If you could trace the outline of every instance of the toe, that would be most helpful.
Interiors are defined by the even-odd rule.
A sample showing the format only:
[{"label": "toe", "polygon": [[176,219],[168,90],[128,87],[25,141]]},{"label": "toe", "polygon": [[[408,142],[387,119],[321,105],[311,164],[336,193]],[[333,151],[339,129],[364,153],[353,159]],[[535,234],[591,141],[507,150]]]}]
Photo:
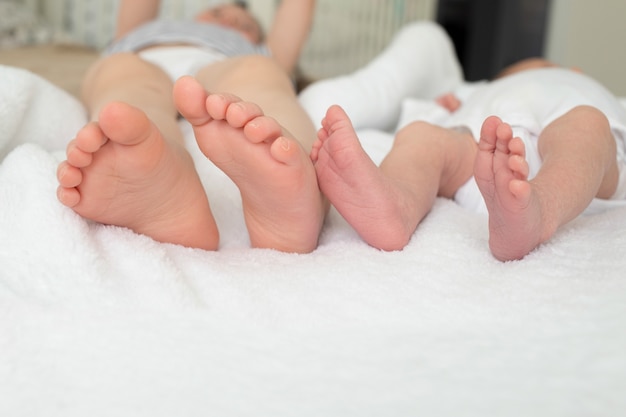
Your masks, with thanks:
[{"label": "toe", "polygon": [[512,129],[508,123],[501,122],[497,127],[496,131],[496,135],[498,139],[503,140],[510,140],[512,137]]},{"label": "toe", "polygon": [[83,168],[91,164],[93,160],[93,153],[82,151],[84,150],[79,149],[75,142],[73,140],[68,146],[66,154],[67,154],[67,162],[74,167]]},{"label": "toe", "polygon": [[75,139],[68,144],[68,147],[73,146],[84,152],[93,153],[100,149],[106,142],[107,138],[97,123],[91,122],[79,131]]},{"label": "toe", "polygon": [[245,124],[244,129],[244,134],[248,139],[250,141],[254,143],[258,143],[275,139],[283,134],[282,128],[275,119],[267,116],[261,116],[254,118]]},{"label": "toe", "polygon": [[295,140],[282,136],[274,141],[271,146],[270,150],[273,157],[278,161],[283,163],[287,165],[296,165],[301,162],[300,153],[300,146]]},{"label": "toe", "polygon": [[62,162],[57,169],[57,177],[59,184],[63,187],[75,187],[79,185],[82,181],[83,176],[81,170],[73,166],[66,162]]},{"label": "toe", "polygon": [[237,128],[241,128],[253,119],[263,116],[263,112],[259,106],[253,103],[241,101],[237,102],[234,102],[229,105],[226,111],[225,118],[230,126]]},{"label": "toe", "polygon": [[76,188],[67,188],[60,185],[57,189],[57,197],[60,202],[64,205],[68,207],[74,207],[79,203],[80,199],[80,194]]},{"label": "toe", "polygon": [[490,150],[492,147],[495,148],[496,136],[496,132],[498,128],[502,123],[498,117],[494,116],[491,116],[485,120],[481,128],[479,145],[483,145],[482,146],[484,150]]},{"label": "toe", "polygon": [[529,172],[529,167],[527,161],[522,157],[518,155],[512,155],[509,160],[509,168],[514,174],[516,178],[524,180],[528,178]]},{"label": "toe", "polygon": [[219,94],[210,94],[206,99],[205,106],[208,113],[211,117],[217,120],[222,120],[226,119],[227,111],[231,104],[236,103],[242,101],[239,97],[229,94],[221,93]]},{"label": "toe", "polygon": [[198,126],[207,123],[211,119],[207,111],[206,106],[207,94],[199,82],[192,77],[186,76],[179,79],[174,86],[173,94],[175,105],[180,114],[190,123],[194,126]]}]

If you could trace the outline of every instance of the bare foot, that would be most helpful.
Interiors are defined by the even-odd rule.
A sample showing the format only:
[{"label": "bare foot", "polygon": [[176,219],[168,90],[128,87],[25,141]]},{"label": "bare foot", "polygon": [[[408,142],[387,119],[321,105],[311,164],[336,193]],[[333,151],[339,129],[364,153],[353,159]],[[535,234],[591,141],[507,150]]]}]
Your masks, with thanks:
[{"label": "bare foot", "polygon": [[411,194],[403,187],[385,176],[365,152],[347,115],[340,106],[331,106],[324,119],[311,155],[317,172],[320,188],[339,212],[367,243],[374,247],[385,250],[400,250],[408,243],[420,220],[414,213]]},{"label": "bare foot", "polygon": [[496,258],[503,261],[521,259],[546,239],[550,233],[544,228],[541,202],[537,191],[528,180],[529,169],[525,156],[525,148],[521,139],[513,137],[511,127],[493,115],[483,123],[475,164],[474,175],[487,207],[489,214],[490,248]]},{"label": "bare foot", "polygon": [[191,123],[200,149],[212,162],[234,181],[241,193],[244,215],[252,246],[260,248],[271,248],[286,252],[308,253],[316,248],[326,209],[317,181],[315,171],[310,158],[300,144],[287,133],[274,119],[267,117],[257,105],[243,101],[234,96],[219,94],[208,95],[199,83],[191,77],[183,77],[175,84],[174,95],[178,110]]},{"label": "bare foot", "polygon": [[101,111],[98,122],[92,122],[85,126],[68,146],[66,160],[59,165],[57,175],[60,184],[57,194],[60,201],[82,216],[101,223],[127,227],[138,233],[147,235],[158,241],[211,250],[216,249],[219,237],[206,195],[188,153],[180,146],[166,142],[157,129],[140,109],[121,103],[111,103]]}]

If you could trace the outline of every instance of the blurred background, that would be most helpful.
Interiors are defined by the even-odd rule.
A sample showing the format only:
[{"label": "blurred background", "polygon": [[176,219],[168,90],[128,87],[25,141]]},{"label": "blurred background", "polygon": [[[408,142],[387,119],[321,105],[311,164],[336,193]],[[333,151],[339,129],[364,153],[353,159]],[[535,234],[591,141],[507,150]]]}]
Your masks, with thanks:
[{"label": "blurred background", "polygon": [[[314,29],[302,59],[302,71],[311,80],[348,73],[362,66],[381,51],[400,27],[410,21],[424,19],[438,21],[451,36],[467,79],[471,81],[490,78],[507,65],[520,59],[533,56],[542,56],[565,66],[576,66],[600,81],[617,95],[626,97],[626,50],[623,45],[626,34],[626,0],[329,0],[318,0]],[[110,41],[119,0],[0,0],[0,65],[21,62],[23,66],[39,68],[37,61],[52,56],[49,49],[42,50],[36,57],[25,58],[20,49],[52,45],[64,48],[63,60],[76,59],[76,65],[82,65],[94,59],[98,50]],[[168,18],[190,17],[202,9],[221,0],[163,0],[162,14]],[[265,27],[269,24],[278,0],[248,0],[249,5]]]},{"label": "blurred background", "polygon": [[626,0],[438,0],[434,19],[440,22],[452,36],[467,79],[476,80],[492,77],[504,67],[522,58],[534,56],[542,56],[564,66],[578,67],[603,83],[617,95],[626,96],[626,49],[623,44],[626,37]]}]

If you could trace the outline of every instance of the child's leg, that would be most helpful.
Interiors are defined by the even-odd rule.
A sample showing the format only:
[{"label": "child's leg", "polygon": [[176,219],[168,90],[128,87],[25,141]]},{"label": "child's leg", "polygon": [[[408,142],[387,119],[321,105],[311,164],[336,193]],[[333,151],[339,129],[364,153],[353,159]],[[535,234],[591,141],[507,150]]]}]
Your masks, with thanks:
[{"label": "child's leg", "polygon": [[501,260],[519,259],[550,238],[560,226],[575,218],[586,208],[594,197],[609,198],[615,192],[618,176],[615,142],[606,119],[602,113],[592,107],[577,107],[547,126],[540,135],[538,144],[543,163],[536,177],[529,181],[523,142],[518,138],[513,138],[510,126],[495,117],[488,118],[483,125],[475,167],[475,176],[489,212],[490,248],[495,257]]},{"label": "child's leg", "polygon": [[321,188],[336,208],[368,244],[384,250],[399,250],[406,245],[420,222],[430,210],[437,196],[452,198],[457,189],[471,177],[476,144],[471,135],[442,128],[421,122],[412,123],[398,133],[392,149],[378,168],[362,148],[348,117],[340,107],[334,106],[328,110],[312,154]]},{"label": "child's leg", "polygon": [[154,65],[141,59],[136,53],[120,53],[105,58],[94,64],[87,74],[82,84],[82,98],[92,119],[97,120],[101,110],[110,103],[115,101],[129,104],[142,110],[163,134],[164,138],[169,141],[182,143],[182,135],[177,122],[178,113],[172,101],[172,89],[173,83],[167,74]]},{"label": "child's leg", "polygon": [[[292,252],[309,252],[315,248],[328,206],[321,194],[309,152],[315,137],[315,131],[309,117],[298,104],[293,86],[285,73],[270,59],[259,56],[232,59],[210,66],[199,73],[196,81],[189,77],[179,80],[175,87],[175,97],[179,111],[192,125],[200,148],[204,154],[233,180],[241,192],[245,219],[252,245],[256,247],[269,248]],[[205,91],[226,93],[208,95]]]},{"label": "child's leg", "polygon": [[204,190],[195,170],[192,159],[183,147],[182,136],[177,124],[177,112],[172,102],[171,91],[172,83],[162,71],[132,54],[121,54],[104,59],[96,64],[86,77],[84,88],[84,101],[94,121],[85,126],[67,147],[67,160],[61,163],[58,169],[59,188],[58,199],[84,217],[103,223],[127,227],[160,241],[207,249],[216,249],[218,242],[218,234]]},{"label": "child's leg", "polygon": [[228,93],[236,96],[246,101],[254,103],[263,109],[264,114],[275,119],[300,142],[305,151],[309,153],[316,136],[316,129],[308,115],[298,101],[294,85],[288,76],[272,59],[262,56],[245,56],[247,57],[232,58],[228,60],[214,64],[201,70],[196,77],[205,89],[212,93]]}]

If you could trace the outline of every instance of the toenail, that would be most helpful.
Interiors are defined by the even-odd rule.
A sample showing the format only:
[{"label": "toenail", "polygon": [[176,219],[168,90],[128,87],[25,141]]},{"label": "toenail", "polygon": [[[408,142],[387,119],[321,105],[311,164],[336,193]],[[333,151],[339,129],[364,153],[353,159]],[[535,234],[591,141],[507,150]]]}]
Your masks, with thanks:
[{"label": "toenail", "polygon": [[282,137],[278,140],[280,140],[280,145],[283,150],[288,151],[290,148],[290,141],[289,141],[284,137]]}]

